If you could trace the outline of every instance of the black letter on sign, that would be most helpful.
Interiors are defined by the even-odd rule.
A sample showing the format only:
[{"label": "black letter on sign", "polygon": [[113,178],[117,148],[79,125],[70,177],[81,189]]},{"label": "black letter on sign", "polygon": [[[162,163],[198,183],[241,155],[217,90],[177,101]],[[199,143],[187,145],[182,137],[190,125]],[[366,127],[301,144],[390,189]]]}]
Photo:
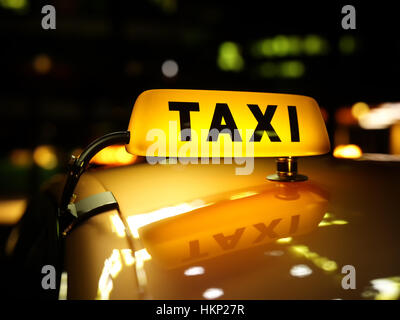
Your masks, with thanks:
[{"label": "black letter on sign", "polygon": [[[191,141],[191,137],[190,132],[191,127],[190,116],[190,111],[199,111],[199,103],[195,102],[168,102],[170,111],[179,111],[180,120],[181,134],[181,141]],[[182,130],[184,130],[185,129],[189,129],[188,132],[189,131],[187,135],[186,136],[182,136]]]},{"label": "black letter on sign", "polygon": [[251,141],[255,141],[260,142],[265,130],[271,142],[279,142],[281,141],[279,137],[270,123],[277,107],[276,105],[268,105],[264,115],[262,113],[258,106],[259,105],[248,104],[248,106],[258,122],[257,126],[250,140]]},{"label": "black letter on sign", "polygon": [[291,141],[294,142],[299,142],[300,140],[299,133],[298,120],[296,106],[288,106],[289,120],[290,124],[291,136]]},{"label": "black letter on sign", "polygon": [[[217,103],[215,109],[207,141],[217,141],[220,133],[229,133],[231,137],[232,141],[237,141],[241,142],[242,140],[238,130],[235,122],[228,106],[226,103]],[[210,133],[217,131],[219,133],[216,135]],[[223,119],[225,120],[225,124],[221,124]],[[224,130],[224,132],[220,131]]]}]

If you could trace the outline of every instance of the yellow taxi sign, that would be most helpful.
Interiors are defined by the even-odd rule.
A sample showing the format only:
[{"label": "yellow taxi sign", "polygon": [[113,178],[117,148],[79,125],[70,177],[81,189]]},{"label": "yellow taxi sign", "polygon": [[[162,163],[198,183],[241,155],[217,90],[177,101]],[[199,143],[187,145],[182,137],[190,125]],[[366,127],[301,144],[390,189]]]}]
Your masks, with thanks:
[{"label": "yellow taxi sign", "polygon": [[131,134],[130,142],[127,146],[127,151],[133,154],[154,157],[265,157],[308,156],[324,154],[330,151],[330,144],[324,121],[317,103],[313,98],[299,95],[270,93],[230,91],[170,89],[159,89],[144,91],[137,99],[134,105],[128,129]]}]

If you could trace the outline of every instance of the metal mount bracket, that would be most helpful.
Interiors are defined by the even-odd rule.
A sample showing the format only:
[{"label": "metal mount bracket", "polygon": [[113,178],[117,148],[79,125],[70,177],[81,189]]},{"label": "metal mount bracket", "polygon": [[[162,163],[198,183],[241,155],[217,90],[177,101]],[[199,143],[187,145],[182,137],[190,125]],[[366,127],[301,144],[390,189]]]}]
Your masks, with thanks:
[{"label": "metal mount bracket", "polygon": [[73,227],[85,220],[93,216],[106,211],[114,209],[119,209],[118,203],[111,191],[107,191],[101,193],[90,196],[75,203],[70,203],[68,206],[68,210],[75,218],[71,224],[63,231],[63,236],[65,236],[71,231]]}]

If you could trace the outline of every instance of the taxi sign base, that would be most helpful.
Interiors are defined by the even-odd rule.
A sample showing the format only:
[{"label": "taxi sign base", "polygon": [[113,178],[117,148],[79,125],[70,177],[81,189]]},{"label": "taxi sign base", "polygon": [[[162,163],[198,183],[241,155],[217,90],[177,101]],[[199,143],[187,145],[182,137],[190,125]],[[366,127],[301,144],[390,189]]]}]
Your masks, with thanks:
[{"label": "taxi sign base", "polygon": [[298,174],[294,176],[284,176],[276,174],[272,174],[267,176],[267,179],[271,181],[286,182],[296,182],[307,181],[308,179],[308,177],[304,175]]},{"label": "taxi sign base", "polygon": [[297,174],[297,158],[293,157],[280,157],[276,159],[277,167],[277,173],[267,176],[267,179],[271,181],[288,182],[305,181],[309,179],[306,175]]}]

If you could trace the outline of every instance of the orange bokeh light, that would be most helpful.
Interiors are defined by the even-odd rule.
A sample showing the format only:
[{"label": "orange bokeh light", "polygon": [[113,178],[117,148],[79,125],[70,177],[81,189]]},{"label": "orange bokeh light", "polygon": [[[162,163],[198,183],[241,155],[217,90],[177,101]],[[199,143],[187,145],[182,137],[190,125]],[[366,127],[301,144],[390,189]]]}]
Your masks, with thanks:
[{"label": "orange bokeh light", "polygon": [[335,114],[335,118],[337,123],[343,125],[355,125],[358,123],[357,120],[352,113],[352,109],[347,107],[342,107],[338,109]]},{"label": "orange bokeh light", "polygon": [[137,156],[129,154],[126,150],[124,146],[110,146],[105,148],[96,154],[90,162],[100,165],[125,165],[132,164],[137,160]]}]

